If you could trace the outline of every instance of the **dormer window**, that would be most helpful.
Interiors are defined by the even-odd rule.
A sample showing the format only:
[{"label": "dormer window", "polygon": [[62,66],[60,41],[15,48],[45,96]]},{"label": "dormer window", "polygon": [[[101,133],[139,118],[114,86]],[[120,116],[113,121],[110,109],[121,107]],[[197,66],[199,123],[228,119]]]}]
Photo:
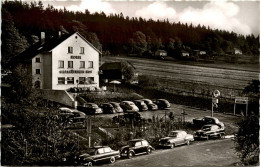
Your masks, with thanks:
[{"label": "dormer window", "polygon": [[73,47],[68,47],[68,53],[73,53]]}]

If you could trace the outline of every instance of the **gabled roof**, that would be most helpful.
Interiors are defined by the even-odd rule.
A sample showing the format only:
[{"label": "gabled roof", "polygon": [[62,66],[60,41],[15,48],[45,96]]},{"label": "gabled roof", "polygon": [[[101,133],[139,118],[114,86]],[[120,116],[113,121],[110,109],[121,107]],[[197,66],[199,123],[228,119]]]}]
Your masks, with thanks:
[{"label": "gabled roof", "polygon": [[75,33],[63,35],[60,37],[54,37],[50,39],[49,39],[44,43],[42,44],[40,41],[26,49],[26,50],[17,56],[16,62],[22,62],[31,60],[34,57],[38,54],[41,53],[46,53],[50,52],[64,41],[66,40],[73,35],[76,34],[79,36],[86,42],[94,49],[98,52],[101,53],[98,49],[93,46],[93,45],[77,32],[75,32]]}]

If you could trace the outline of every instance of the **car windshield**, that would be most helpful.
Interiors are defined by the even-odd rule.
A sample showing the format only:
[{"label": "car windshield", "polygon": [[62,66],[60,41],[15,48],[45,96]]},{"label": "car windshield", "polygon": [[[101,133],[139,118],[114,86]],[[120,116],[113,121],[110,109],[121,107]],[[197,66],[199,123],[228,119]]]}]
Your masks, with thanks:
[{"label": "car windshield", "polygon": [[128,145],[131,147],[134,147],[136,142],[132,141],[128,141]]},{"label": "car windshield", "polygon": [[170,132],[169,137],[177,137],[177,132]]},{"label": "car windshield", "polygon": [[87,150],[87,154],[91,155],[95,155],[97,149],[93,148],[91,148]]}]

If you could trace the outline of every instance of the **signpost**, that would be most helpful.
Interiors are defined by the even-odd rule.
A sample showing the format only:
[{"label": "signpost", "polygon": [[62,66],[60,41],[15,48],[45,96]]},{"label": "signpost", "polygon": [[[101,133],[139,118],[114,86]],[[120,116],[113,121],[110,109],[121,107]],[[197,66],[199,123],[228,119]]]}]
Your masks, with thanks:
[{"label": "signpost", "polygon": [[211,117],[213,117],[213,110],[214,106],[217,106],[218,100],[219,95],[220,97],[220,91],[218,90],[216,90],[212,92],[212,106],[211,113]]},{"label": "signpost", "polygon": [[248,109],[248,97],[237,97],[235,98],[234,109],[234,116],[235,114],[236,108],[236,104],[245,104],[246,106],[246,115],[247,117]]}]

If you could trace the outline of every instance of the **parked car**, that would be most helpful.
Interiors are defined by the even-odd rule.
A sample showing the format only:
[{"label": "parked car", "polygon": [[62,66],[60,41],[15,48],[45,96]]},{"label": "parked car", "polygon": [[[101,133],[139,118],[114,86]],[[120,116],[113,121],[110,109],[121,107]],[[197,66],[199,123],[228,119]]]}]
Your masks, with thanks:
[{"label": "parked car", "polygon": [[134,100],[135,105],[139,108],[139,111],[147,111],[148,109],[147,105],[143,102],[145,101],[139,100]]},{"label": "parked car", "polygon": [[134,121],[133,123],[135,124],[142,123],[140,122],[144,122],[147,121],[143,118],[141,116],[138,112],[126,112],[122,115],[119,115],[115,116],[112,118],[112,122],[117,124],[119,123],[120,125],[131,124],[132,124],[132,120],[133,121]]},{"label": "parked car", "polygon": [[60,107],[59,110],[59,115],[62,116],[66,116],[70,117],[74,116],[73,112],[74,111],[69,108],[65,107]]},{"label": "parked car", "polygon": [[142,99],[143,102],[144,100],[144,102],[148,107],[149,110],[157,110],[158,108],[158,106],[151,101],[153,100],[147,99]]},{"label": "parked car", "polygon": [[86,103],[83,105],[77,106],[77,108],[78,110],[83,112],[88,115],[96,114],[100,114],[103,113],[102,109],[98,107],[98,105],[94,103]]},{"label": "parked car", "polygon": [[131,101],[122,101],[120,104],[120,105],[124,111],[125,112],[129,112],[134,111],[138,112],[139,110],[137,106]]},{"label": "parked car", "polygon": [[153,102],[158,106],[158,109],[170,109],[171,106],[169,102],[165,99],[158,99]]},{"label": "parked car", "polygon": [[208,140],[210,138],[220,138],[225,134],[225,130],[221,126],[213,124],[207,124],[209,125],[204,125],[201,129],[195,132],[194,138],[195,140],[202,139],[206,139]]},{"label": "parked car", "polygon": [[74,118],[85,118],[86,114],[84,112],[78,111],[74,111],[72,112],[74,116]]},{"label": "parked car", "polygon": [[146,140],[142,139],[134,139],[127,142],[128,145],[124,146],[120,149],[120,153],[121,157],[126,157],[131,158],[136,155],[145,154],[150,154],[154,149]]},{"label": "parked car", "polygon": [[78,157],[76,162],[77,164],[78,165],[91,166],[96,163],[100,162],[109,161],[110,163],[114,163],[118,157],[119,159],[120,157],[120,153],[117,149],[117,151],[111,149],[110,147],[106,146],[95,146],[93,147],[92,147],[87,150],[86,149],[86,153],[82,154]]},{"label": "parked car", "polygon": [[102,109],[104,114],[111,114],[116,113],[116,112],[112,104],[106,103],[105,103],[100,106]]},{"label": "parked car", "polygon": [[186,144],[189,145],[191,141],[194,141],[194,139],[193,135],[189,134],[187,134],[187,132],[182,130],[178,130],[176,131],[171,131],[168,136],[160,139],[159,142],[159,146],[162,147],[167,147],[174,148],[175,146],[182,145]]},{"label": "parked car", "polygon": [[120,107],[120,103],[114,102],[110,102],[110,103],[114,108],[117,113],[122,113],[123,111],[124,110]]},{"label": "parked car", "polygon": [[215,117],[208,116],[204,116],[206,117],[198,118],[193,119],[193,123],[195,127],[201,128],[203,125],[210,124],[215,124],[221,126],[223,128],[224,128],[224,124],[221,122]]}]

